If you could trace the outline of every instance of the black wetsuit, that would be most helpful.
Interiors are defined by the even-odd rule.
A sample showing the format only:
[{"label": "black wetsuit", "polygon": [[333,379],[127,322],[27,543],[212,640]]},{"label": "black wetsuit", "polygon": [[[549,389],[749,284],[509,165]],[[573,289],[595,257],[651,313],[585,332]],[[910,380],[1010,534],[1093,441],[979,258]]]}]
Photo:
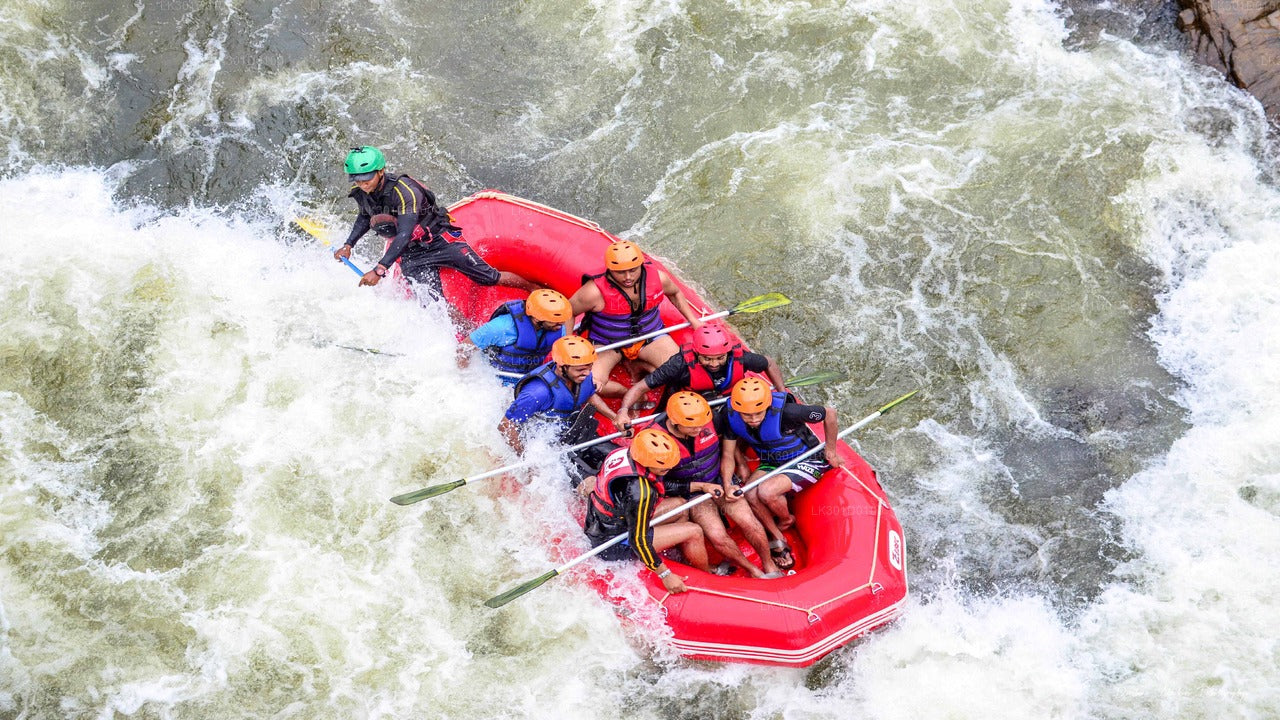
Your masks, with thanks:
[{"label": "black wetsuit", "polygon": [[377,189],[368,194],[354,184],[348,196],[355,200],[360,210],[345,245],[352,247],[369,230],[372,216],[383,213],[394,215],[397,219],[397,234],[390,242],[379,264],[389,269],[398,258],[401,262],[401,272],[436,295],[440,293],[439,267],[449,267],[457,270],[479,284],[490,286],[498,283],[500,273],[482,259],[462,238],[462,229],[453,225],[447,212],[438,206],[433,192],[407,175],[395,175],[388,172]]},{"label": "black wetsuit", "polygon": [[[659,405],[664,407],[670,396],[676,392],[689,387],[691,382],[690,367],[683,353],[676,353],[643,379],[651,389],[661,387],[665,388]],[[768,370],[769,362],[767,356],[744,351],[739,359],[743,370],[747,372],[764,373]],[[717,371],[708,373],[714,383],[719,384],[723,382],[730,368],[730,363],[726,362]]]}]

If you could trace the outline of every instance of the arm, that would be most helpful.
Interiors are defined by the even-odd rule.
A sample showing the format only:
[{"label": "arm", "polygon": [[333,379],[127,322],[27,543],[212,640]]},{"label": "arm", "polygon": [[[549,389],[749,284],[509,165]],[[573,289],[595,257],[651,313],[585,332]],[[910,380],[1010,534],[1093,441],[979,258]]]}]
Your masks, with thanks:
[{"label": "arm", "polygon": [[[384,254],[378,264],[388,269],[399,258],[412,239],[417,224],[417,202],[398,192],[402,197],[400,205],[402,211],[397,216],[397,234],[389,243]],[[404,184],[397,184],[397,191],[401,190]]]},{"label": "arm", "polygon": [[776,391],[781,392],[787,392],[784,379],[780,369],[775,360],[770,356],[765,356],[768,363],[766,373],[770,381],[773,385]]},{"label": "arm", "polygon": [[349,259],[352,249],[360,238],[370,229],[370,217],[362,212],[357,215],[353,225],[352,229],[344,244],[336,249],[333,253],[336,260]]},{"label": "arm", "polygon": [[839,455],[836,440],[839,431],[836,410],[830,406],[826,406],[823,422],[824,435],[826,439],[826,444],[824,448],[824,458],[834,468],[840,468],[845,464],[844,459]]},{"label": "arm", "polygon": [[360,211],[355,220],[351,232],[343,245],[349,249],[355,246],[356,242],[370,229],[371,217]]},{"label": "arm", "polygon": [[603,297],[594,282],[588,282],[580,287],[569,299],[574,316],[582,315],[587,312],[597,312],[603,309],[604,305]]},{"label": "arm", "polygon": [[468,343],[477,348],[502,347],[514,343],[518,336],[514,320],[509,314],[502,314],[477,328],[465,338]]},{"label": "arm", "polygon": [[694,311],[680,289],[665,272],[659,270],[659,276],[665,295],[681,314],[690,324],[690,328],[695,330],[703,324],[702,320]]},{"label": "arm", "polygon": [[680,593],[686,590],[683,579],[668,568],[648,538],[651,533],[650,518],[657,503],[660,498],[654,487],[639,477],[629,480],[624,510],[629,530],[629,539],[632,549],[646,567],[658,574],[665,588],[672,593]]},{"label": "arm", "polygon": [[630,480],[626,500],[623,508],[629,530],[628,537],[630,545],[633,551],[646,567],[658,573],[662,560],[649,540],[651,516],[659,498],[654,487],[649,483],[638,477]]},{"label": "arm", "polygon": [[498,425],[498,429],[510,447],[518,454],[523,454],[523,446],[520,434],[519,425],[511,420],[504,417]]},{"label": "arm", "polygon": [[720,473],[722,483],[727,492],[732,486],[732,480],[736,465],[737,440],[728,438],[722,436],[721,441],[721,454]]},{"label": "arm", "polygon": [[589,398],[588,403],[598,412],[616,425],[618,423],[617,416],[608,406],[599,394],[594,394]]},{"label": "arm", "polygon": [[455,359],[459,368],[465,368],[469,367],[472,355],[477,349],[476,345],[472,341],[469,336],[463,336],[458,340],[458,345],[455,351]]},{"label": "arm", "polygon": [[524,385],[520,393],[512,402],[498,426],[498,430],[517,453],[523,453],[523,445],[520,431],[523,423],[549,408],[552,401],[550,389],[543,382],[533,381]]},{"label": "arm", "polygon": [[629,388],[623,396],[621,401],[621,405],[614,421],[619,430],[623,430],[625,425],[630,422],[630,408],[642,398],[652,388],[648,385],[647,378],[637,382]]}]

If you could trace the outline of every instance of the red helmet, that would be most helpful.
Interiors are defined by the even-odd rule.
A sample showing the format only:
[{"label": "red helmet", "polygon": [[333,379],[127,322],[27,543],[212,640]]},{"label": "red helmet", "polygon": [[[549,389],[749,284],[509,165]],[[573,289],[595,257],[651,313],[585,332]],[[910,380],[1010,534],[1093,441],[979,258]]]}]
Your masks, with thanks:
[{"label": "red helmet", "polygon": [[728,353],[732,348],[732,339],[723,327],[718,324],[704,324],[692,333],[692,347],[695,353],[702,355],[722,355]]}]

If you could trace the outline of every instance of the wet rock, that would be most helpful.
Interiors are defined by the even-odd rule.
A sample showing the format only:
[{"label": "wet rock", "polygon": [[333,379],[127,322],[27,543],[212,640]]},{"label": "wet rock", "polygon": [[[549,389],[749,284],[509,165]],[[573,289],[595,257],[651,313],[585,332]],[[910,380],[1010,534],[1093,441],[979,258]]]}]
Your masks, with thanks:
[{"label": "wet rock", "polygon": [[1068,45],[1074,48],[1088,48],[1096,44],[1101,33],[1118,38],[1126,39],[1141,45],[1155,45],[1179,49],[1185,41],[1178,29],[1175,20],[1180,9],[1176,0],[1115,0],[1101,3],[1096,0],[1060,0],[1070,34]]},{"label": "wet rock", "polygon": [[1197,60],[1220,70],[1235,84],[1248,91],[1260,100],[1269,118],[1280,122],[1280,0],[1178,0],[1182,9],[1178,17],[1178,24],[1187,34]]}]

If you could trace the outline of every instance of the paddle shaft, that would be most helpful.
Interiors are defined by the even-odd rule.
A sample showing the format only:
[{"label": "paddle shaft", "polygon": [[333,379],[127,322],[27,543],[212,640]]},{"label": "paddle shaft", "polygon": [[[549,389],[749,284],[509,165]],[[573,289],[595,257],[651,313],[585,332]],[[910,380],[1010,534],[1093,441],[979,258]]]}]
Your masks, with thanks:
[{"label": "paddle shaft", "polygon": [[[624,346],[628,346],[641,341],[690,326],[690,322],[686,321],[674,325],[665,327],[636,337],[596,347],[596,352],[601,352],[616,349]],[[733,310],[725,310],[699,319],[704,323],[732,315]]]},{"label": "paddle shaft", "polygon": [[348,267],[354,272],[362,277],[366,273],[357,266],[348,258],[343,257],[339,259]]},{"label": "paddle shaft", "polygon": [[[295,218],[293,222],[313,237],[321,241],[326,247],[330,247],[331,243],[323,236],[320,225],[304,218]],[[355,273],[362,277],[366,274],[348,258],[343,256],[340,260]]]}]

